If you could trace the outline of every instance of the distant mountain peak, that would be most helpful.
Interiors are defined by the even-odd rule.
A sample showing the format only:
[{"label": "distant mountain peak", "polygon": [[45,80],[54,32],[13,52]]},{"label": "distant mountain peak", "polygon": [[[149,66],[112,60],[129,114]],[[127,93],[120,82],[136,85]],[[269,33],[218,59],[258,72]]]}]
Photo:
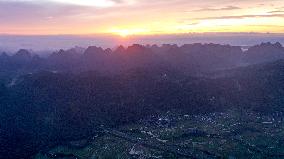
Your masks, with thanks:
[{"label": "distant mountain peak", "polygon": [[20,49],[17,53],[16,51],[16,54],[13,55],[13,58],[18,61],[21,62],[27,62],[31,60],[32,59],[32,55],[28,50],[24,49]]},{"label": "distant mountain peak", "polygon": [[98,54],[105,53],[103,49],[100,47],[94,46],[90,46],[85,50],[84,54],[86,55],[93,54]]},{"label": "distant mountain peak", "polygon": [[27,50],[25,49],[21,49],[14,55],[16,56],[29,57],[31,57],[31,53]]},{"label": "distant mountain peak", "polygon": [[9,56],[6,52],[2,52],[0,56],[1,57],[9,57]]},{"label": "distant mountain peak", "polygon": [[115,49],[115,53],[123,53],[125,50],[124,46],[121,45],[119,46]]},{"label": "distant mountain peak", "polygon": [[254,46],[249,48],[245,53],[246,53],[246,62],[251,63],[259,63],[264,62],[273,61],[284,58],[284,49],[280,43],[278,42],[274,44],[269,42],[265,43],[262,43],[259,45]]},{"label": "distant mountain peak", "polygon": [[272,47],[283,48],[281,44],[282,43],[277,42],[273,44],[274,43],[268,42],[264,43],[259,44],[261,45],[257,45],[255,46],[264,47]]},{"label": "distant mountain peak", "polygon": [[141,53],[146,51],[148,49],[144,46],[139,44],[133,44],[133,45],[128,47],[126,50],[127,53]]}]

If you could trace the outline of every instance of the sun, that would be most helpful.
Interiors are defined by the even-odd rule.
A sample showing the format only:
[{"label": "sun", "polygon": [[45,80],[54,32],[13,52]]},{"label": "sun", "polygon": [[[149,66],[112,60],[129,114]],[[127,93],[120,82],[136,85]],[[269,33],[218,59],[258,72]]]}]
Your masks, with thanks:
[{"label": "sun", "polygon": [[131,31],[127,30],[119,30],[115,32],[117,34],[121,36],[122,37],[126,37],[132,34]]},{"label": "sun", "polygon": [[144,29],[111,29],[110,33],[121,36],[121,37],[125,38],[132,35],[140,35],[147,34],[148,32],[148,30]]}]

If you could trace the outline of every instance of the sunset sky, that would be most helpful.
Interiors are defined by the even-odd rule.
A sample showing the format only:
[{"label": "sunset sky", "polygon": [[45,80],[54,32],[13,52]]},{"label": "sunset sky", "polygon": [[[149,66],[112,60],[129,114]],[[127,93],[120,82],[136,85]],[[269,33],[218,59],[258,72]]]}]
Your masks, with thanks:
[{"label": "sunset sky", "polygon": [[284,33],[284,0],[194,0],[0,0],[0,33],[5,34],[39,34],[43,35],[58,34],[102,34],[109,33],[123,36],[132,35],[142,35],[187,33],[220,32],[257,32]]}]

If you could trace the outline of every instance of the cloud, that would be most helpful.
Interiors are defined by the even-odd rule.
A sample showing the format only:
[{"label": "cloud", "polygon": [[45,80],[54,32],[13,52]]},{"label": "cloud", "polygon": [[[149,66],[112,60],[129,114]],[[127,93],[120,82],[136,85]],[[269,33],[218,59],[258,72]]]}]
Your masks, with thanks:
[{"label": "cloud", "polygon": [[120,4],[125,2],[125,0],[9,0],[11,1],[5,0],[0,0],[0,2],[8,2],[29,3],[57,3],[66,4],[77,5],[86,6],[103,7],[108,7],[113,6],[117,4]]},{"label": "cloud", "polygon": [[14,22],[12,21],[19,22],[23,21],[27,22],[32,21],[39,22],[41,21],[35,21],[47,17],[52,17],[57,18],[69,16],[76,15],[88,12],[91,12],[95,14],[99,9],[99,8],[87,6],[78,6],[74,4],[69,4],[54,2],[46,1],[39,3],[38,3],[34,0],[14,0],[8,1],[0,0],[0,18],[1,16],[0,22],[4,23],[5,22]]},{"label": "cloud", "polygon": [[59,3],[69,4],[85,6],[103,7],[110,7],[122,2],[122,0],[48,0],[46,1],[51,1]]},{"label": "cloud", "polygon": [[272,14],[275,14],[284,13],[284,7],[277,7],[275,8],[273,8],[275,9],[266,13]]},{"label": "cloud", "polygon": [[218,16],[210,17],[196,18],[196,20],[210,20],[214,19],[212,20],[217,19],[237,19],[252,18],[262,18],[277,17],[284,18],[284,14],[258,14],[254,15],[254,14],[252,15],[239,15],[233,16],[235,15],[231,16]]},{"label": "cloud", "polygon": [[[272,1],[276,6],[270,6],[268,2],[262,2],[267,5],[259,6],[259,0],[253,0],[249,1],[241,0],[237,2],[230,0],[213,0],[207,1],[185,0],[96,0],[0,0],[0,32],[11,33],[17,32],[26,34],[30,33],[34,33],[34,30],[38,29],[40,33],[99,33],[104,32],[113,28],[130,29],[143,28],[155,31],[172,32],[180,25],[186,28],[194,26],[202,26],[199,30],[206,31],[207,26],[216,24],[203,23],[199,25],[204,19],[231,19],[277,17],[283,17],[284,12],[278,12],[283,9],[274,7],[283,7],[283,1]],[[266,19],[262,21],[273,24],[279,23],[283,26],[283,22]],[[231,11],[239,13],[245,15],[233,15]],[[227,23],[233,27],[235,23]],[[191,10],[187,15],[185,11]],[[258,23],[254,21],[251,23]]]},{"label": "cloud", "polygon": [[275,14],[284,13],[284,11],[277,10],[279,11],[275,10],[275,11],[266,12],[270,14],[274,14],[277,13]]},{"label": "cloud", "polygon": [[227,7],[216,8],[212,8],[208,7],[195,10],[191,11],[192,12],[196,12],[211,11],[224,11],[233,10],[242,9],[240,7],[234,6],[225,6]]}]

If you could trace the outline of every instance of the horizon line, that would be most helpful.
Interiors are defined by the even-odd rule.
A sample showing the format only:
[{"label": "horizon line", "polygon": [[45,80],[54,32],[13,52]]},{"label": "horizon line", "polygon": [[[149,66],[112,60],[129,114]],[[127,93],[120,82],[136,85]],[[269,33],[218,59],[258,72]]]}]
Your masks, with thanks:
[{"label": "horizon line", "polygon": [[[185,33],[162,33],[144,34],[134,34],[126,36],[128,37],[143,37],[160,36],[169,36],[188,35],[195,35],[214,34],[252,34],[271,35],[284,35],[284,32],[189,32]],[[9,33],[0,33],[0,36],[105,36],[122,37],[121,35],[110,33],[94,33],[76,34],[37,34],[27,34]]]}]

